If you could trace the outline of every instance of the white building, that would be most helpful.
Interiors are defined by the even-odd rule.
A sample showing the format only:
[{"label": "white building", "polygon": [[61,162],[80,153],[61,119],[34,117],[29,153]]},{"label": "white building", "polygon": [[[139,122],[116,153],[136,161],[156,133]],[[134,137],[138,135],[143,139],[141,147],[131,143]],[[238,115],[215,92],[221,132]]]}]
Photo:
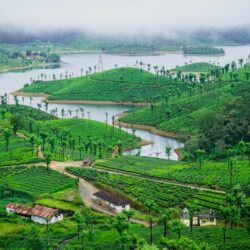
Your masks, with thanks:
[{"label": "white building", "polygon": [[120,198],[117,197],[105,191],[101,190],[93,194],[93,197],[92,197],[95,202],[100,205],[107,208],[112,211],[118,213],[122,212],[124,210],[128,210],[130,209],[130,205],[126,202]]},{"label": "white building", "polygon": [[34,208],[28,207],[14,203],[8,203],[6,206],[6,211],[9,213],[15,213],[24,217],[30,218],[33,221],[37,223],[44,224],[51,224],[63,220],[63,214],[60,214],[58,209],[51,208],[39,205],[36,205]]},{"label": "white building", "polygon": [[[215,212],[211,209],[207,212],[198,212],[194,214],[193,219],[193,226],[209,226],[216,225],[216,219]],[[190,226],[189,211],[186,207],[182,210],[181,218],[181,222],[187,226]]]},{"label": "white building", "polygon": [[59,210],[39,205],[36,205],[33,209],[32,211],[31,218],[32,221],[42,224],[51,224],[63,220],[63,214],[59,214]]}]

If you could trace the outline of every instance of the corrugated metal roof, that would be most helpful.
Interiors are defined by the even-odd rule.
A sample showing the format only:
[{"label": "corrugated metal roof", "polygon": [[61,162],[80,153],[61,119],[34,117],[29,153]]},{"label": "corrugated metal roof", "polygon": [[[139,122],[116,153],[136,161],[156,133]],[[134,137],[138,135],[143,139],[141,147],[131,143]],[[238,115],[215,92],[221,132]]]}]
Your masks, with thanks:
[{"label": "corrugated metal roof", "polygon": [[13,209],[15,212],[16,213],[18,214],[30,216],[32,212],[33,209],[29,207],[21,205],[14,203],[8,203],[6,207],[10,209]]},{"label": "corrugated metal roof", "polygon": [[6,208],[13,209],[15,213],[23,215],[27,215],[29,216],[33,215],[38,216],[44,218],[50,218],[57,214],[58,214],[59,210],[57,209],[47,207],[39,205],[36,205],[34,208],[28,207],[14,203],[8,203],[6,206]]},{"label": "corrugated metal roof", "polygon": [[37,205],[33,208],[32,213],[32,215],[38,216],[44,218],[50,218],[54,216],[58,213],[59,210],[57,209],[55,209],[39,205]]}]

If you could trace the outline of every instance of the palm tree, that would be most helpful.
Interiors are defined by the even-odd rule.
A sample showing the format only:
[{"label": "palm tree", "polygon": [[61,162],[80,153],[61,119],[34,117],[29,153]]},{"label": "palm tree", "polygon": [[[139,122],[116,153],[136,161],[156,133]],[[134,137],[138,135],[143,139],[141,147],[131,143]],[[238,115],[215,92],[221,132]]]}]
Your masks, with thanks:
[{"label": "palm tree", "polygon": [[19,104],[19,100],[17,96],[14,96],[15,105],[18,106]]},{"label": "palm tree", "polygon": [[45,99],[44,103],[45,105],[45,109],[47,113],[48,111],[48,106],[49,104]]},{"label": "palm tree", "polygon": [[116,229],[119,235],[120,237],[124,231],[128,228],[128,222],[127,224],[126,219],[124,215],[122,214],[118,214],[116,217],[115,221],[113,223],[114,228]]},{"label": "palm tree", "polygon": [[38,103],[37,106],[39,110],[41,110],[42,104],[40,103]]},{"label": "palm tree", "polygon": [[31,135],[29,139],[29,141],[32,147],[32,156],[34,152],[35,140],[35,136],[33,135]]},{"label": "palm tree", "polygon": [[165,148],[165,152],[168,157],[168,161],[171,155],[171,152],[172,148],[171,147],[167,145]]},{"label": "palm tree", "polygon": [[9,142],[11,134],[11,131],[9,129],[5,129],[4,132],[4,137],[5,141],[6,151],[8,151],[9,147]]},{"label": "palm tree", "polygon": [[170,224],[170,228],[172,231],[177,233],[179,239],[181,238],[181,234],[182,230],[186,227],[185,226],[180,220],[181,219],[176,219],[178,220],[173,220]]},{"label": "palm tree", "polygon": [[3,121],[5,118],[6,113],[6,109],[1,109],[0,112],[2,116]]},{"label": "palm tree", "polygon": [[[130,220],[135,213],[136,212],[132,209],[127,209],[129,210],[123,210],[123,212],[122,212],[125,216],[127,220],[127,223],[131,222],[130,221]],[[127,232],[129,228],[128,226],[127,230]]]},{"label": "palm tree", "polygon": [[204,151],[206,150],[198,149],[195,151],[197,159],[199,164],[199,168],[201,169],[203,161],[204,161],[204,156],[206,152]]},{"label": "palm tree", "polygon": [[230,221],[231,212],[231,208],[228,206],[224,207],[226,206],[221,206],[220,209],[221,216],[224,222],[223,233],[223,241],[225,245],[226,241],[226,231],[227,225]]},{"label": "palm tree", "polygon": [[48,135],[45,131],[41,131],[40,134],[40,136],[42,140],[42,148],[44,151],[45,145],[45,141],[48,136]]},{"label": "palm tree", "polygon": [[167,235],[168,225],[170,220],[172,216],[172,209],[164,209],[166,210],[162,210],[159,218],[159,224],[162,224],[164,227],[164,234],[163,234],[165,238]]},{"label": "palm tree", "polygon": [[80,234],[83,228],[86,224],[86,221],[84,216],[79,212],[75,212],[75,214],[73,216],[73,220],[77,223],[78,233],[78,242],[80,239]]},{"label": "palm tree", "polygon": [[119,140],[117,143],[118,150],[118,154],[119,156],[122,155],[122,141]]},{"label": "palm tree", "polygon": [[65,110],[63,109],[61,109],[61,112],[62,120],[65,116]]},{"label": "palm tree", "polygon": [[191,232],[193,228],[193,219],[196,212],[198,212],[199,208],[200,209],[197,203],[194,202],[192,203],[187,204],[188,211],[188,215],[190,223],[189,222],[190,228]]},{"label": "palm tree", "polygon": [[145,205],[148,209],[148,216],[149,222],[148,220],[149,225],[150,235],[150,243],[152,246],[153,240],[153,225],[152,210],[156,210],[157,208],[157,204],[153,201],[155,200],[146,200],[145,203]]},{"label": "palm tree", "polygon": [[241,141],[239,142],[237,148],[238,146],[238,152],[239,152],[241,156],[241,160],[243,160],[245,152],[247,151],[247,146],[245,142],[243,141]]},{"label": "palm tree", "polygon": [[49,166],[51,162],[52,156],[50,153],[45,153],[44,155],[45,163],[46,161],[47,173],[49,170]]}]

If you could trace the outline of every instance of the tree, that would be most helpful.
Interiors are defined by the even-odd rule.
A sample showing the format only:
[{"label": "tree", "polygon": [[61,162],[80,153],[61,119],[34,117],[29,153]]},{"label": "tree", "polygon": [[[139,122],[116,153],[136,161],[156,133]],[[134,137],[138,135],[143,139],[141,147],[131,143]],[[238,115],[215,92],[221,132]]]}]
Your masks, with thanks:
[{"label": "tree", "polygon": [[14,96],[14,101],[16,106],[20,105],[19,104],[19,100],[17,96]]},{"label": "tree", "polygon": [[124,231],[127,230],[128,226],[128,222],[127,224],[126,219],[124,215],[125,214],[118,214],[115,219],[115,221],[113,221],[113,225],[114,227],[117,231],[120,237],[121,237]]},{"label": "tree", "polygon": [[118,151],[118,155],[121,156],[122,154],[122,142],[119,140],[117,143]]},{"label": "tree", "polygon": [[48,112],[48,106],[49,104],[45,99],[44,103],[46,112]]},{"label": "tree", "polygon": [[13,133],[16,135],[17,131],[21,126],[22,124],[22,120],[20,115],[16,114],[17,115],[13,115],[10,120],[10,122],[12,126]]},{"label": "tree", "polygon": [[3,134],[4,136],[5,141],[6,151],[8,151],[9,147],[9,139],[10,141],[11,131],[9,129],[5,129]]},{"label": "tree", "polygon": [[[123,210],[123,212],[122,212],[125,216],[127,220],[127,223],[131,222],[130,221],[130,220],[135,213],[136,212],[132,209],[127,209],[129,210]],[[128,226],[127,230],[127,232],[129,228]]]},{"label": "tree", "polygon": [[245,152],[246,154],[247,149],[247,145],[244,141],[240,141],[237,146],[239,154],[241,155],[241,160],[243,160],[244,156]]},{"label": "tree", "polygon": [[6,111],[6,109],[1,109],[0,112],[1,115],[3,120],[5,119]]},{"label": "tree", "polygon": [[223,233],[223,241],[225,245],[226,239],[226,230],[227,224],[230,220],[231,208],[229,206],[223,207],[221,206],[220,210],[221,212],[221,216],[224,222]]},{"label": "tree", "polygon": [[44,151],[45,147],[45,143],[46,139],[48,136],[48,135],[45,131],[41,131],[40,134],[40,136],[42,140],[42,148]]},{"label": "tree", "polygon": [[29,141],[32,147],[32,156],[34,152],[35,139],[35,136],[33,135],[31,135],[29,139]]},{"label": "tree", "polygon": [[145,205],[148,209],[148,221],[150,233],[150,243],[152,246],[153,240],[153,222],[152,211],[157,209],[157,204],[153,201],[155,200],[147,200],[145,201]]},{"label": "tree", "polygon": [[79,212],[75,212],[73,216],[73,220],[77,223],[78,235],[78,242],[80,239],[80,234],[83,228],[86,224],[86,222],[84,216]]},{"label": "tree", "polygon": [[250,236],[250,199],[247,199],[246,202],[243,213],[245,220],[247,232]]},{"label": "tree", "polygon": [[182,230],[186,227],[185,226],[180,220],[181,219],[179,219],[171,221],[170,226],[170,228],[172,231],[177,233],[179,239],[181,238],[181,234]]},{"label": "tree", "polygon": [[168,225],[172,217],[172,215],[173,209],[164,209],[166,210],[162,210],[159,218],[159,224],[162,224],[164,227],[164,234],[163,234],[165,238],[167,235]]},{"label": "tree", "polygon": [[197,203],[194,202],[192,203],[187,204],[188,212],[189,219],[190,223],[190,229],[192,232],[193,226],[193,219],[196,212],[200,209]]},{"label": "tree", "polygon": [[226,199],[225,200],[226,204],[231,210],[230,216],[231,228],[239,223],[241,219],[242,212],[244,209],[246,201],[246,197],[244,193],[241,190],[240,186],[238,185],[236,185],[232,190],[231,192],[226,195]]},{"label": "tree", "polygon": [[52,155],[49,153],[45,153],[44,155],[45,163],[46,161],[47,171],[49,171],[49,166],[51,162],[52,158]]},{"label": "tree", "polygon": [[205,150],[199,149],[198,149],[195,151],[197,160],[199,164],[199,168],[201,169],[203,161],[204,161]]},{"label": "tree", "polygon": [[170,146],[166,146],[165,148],[165,152],[168,157],[168,161],[171,155],[171,152],[172,148]]}]

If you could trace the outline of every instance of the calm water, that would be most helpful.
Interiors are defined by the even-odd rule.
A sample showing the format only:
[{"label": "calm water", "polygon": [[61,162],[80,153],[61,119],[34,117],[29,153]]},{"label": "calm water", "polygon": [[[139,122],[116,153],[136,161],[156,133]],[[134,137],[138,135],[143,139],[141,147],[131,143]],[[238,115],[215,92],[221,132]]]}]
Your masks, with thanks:
[{"label": "calm water", "polygon": [[[178,65],[182,65],[188,62],[198,62],[200,61],[223,65],[233,60],[238,61],[239,58],[247,58],[250,53],[250,46],[232,46],[227,47],[223,47],[227,54],[223,56],[187,56],[180,54],[163,54],[155,56],[150,55],[144,56],[135,56],[103,55],[103,63],[104,69],[108,69],[113,68],[116,63],[118,67],[125,66],[135,66],[136,61],[142,61],[148,64],[161,66],[165,66],[166,69],[171,69]],[[85,72],[88,67],[91,66],[98,65],[98,54],[68,54],[66,55],[62,55],[63,64],[55,67],[21,70],[13,72],[1,73],[0,76],[0,94],[9,93],[15,90],[22,88],[24,84],[30,81],[30,78],[37,79],[38,75],[45,74],[47,75],[47,79],[52,79],[52,75],[54,74],[59,78],[60,74],[65,75],[66,71],[74,76],[80,75],[80,69],[83,68]],[[49,104],[49,110],[57,108],[59,116],[62,108],[73,111],[73,117],[75,114],[75,110],[81,107],[84,108],[85,117],[99,121],[104,122],[106,118],[105,113],[108,112],[109,122],[110,124],[112,115],[115,115],[129,109],[130,108],[125,106],[91,105],[77,105],[55,104]],[[160,158],[166,158],[165,151],[166,144],[173,148],[172,152],[171,159],[176,160],[177,156],[173,150],[183,146],[183,144],[175,140],[155,135],[149,132],[141,130],[136,130],[136,135],[144,139],[154,142],[154,144],[146,146],[142,148],[141,155],[156,157],[156,153]],[[37,103],[40,103],[40,98],[33,97],[31,104],[33,107],[37,107]],[[20,102],[26,105],[30,105],[30,100],[27,96],[24,100],[20,97]],[[10,97],[8,101],[13,102],[12,97]],[[127,131],[131,133],[131,129],[123,129]]]}]

